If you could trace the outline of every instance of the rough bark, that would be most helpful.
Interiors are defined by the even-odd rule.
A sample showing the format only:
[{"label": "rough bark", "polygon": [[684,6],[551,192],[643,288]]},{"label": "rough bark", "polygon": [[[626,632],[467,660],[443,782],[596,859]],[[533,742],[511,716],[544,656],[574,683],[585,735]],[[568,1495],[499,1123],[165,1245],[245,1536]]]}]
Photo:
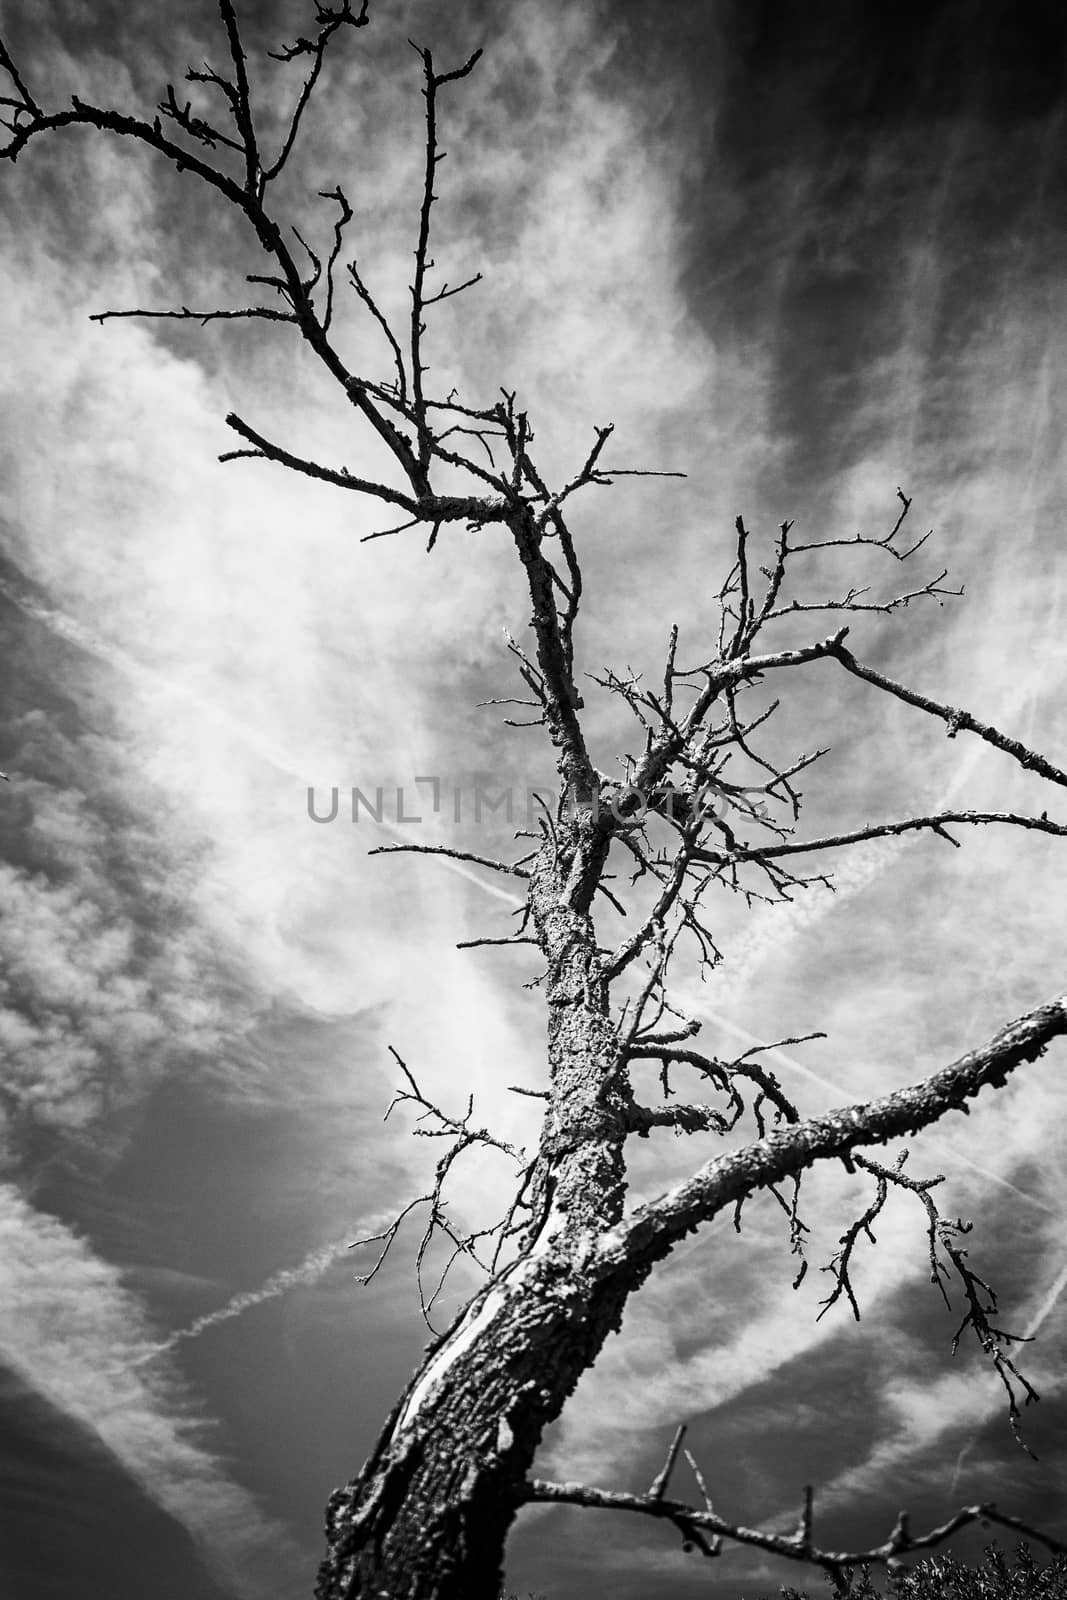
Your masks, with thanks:
[{"label": "rough bark", "polygon": [[422,1366],[387,1424],[374,1453],[356,1479],[332,1497],[327,1514],[328,1555],[321,1568],[315,1595],[324,1600],[498,1600],[506,1531],[526,1496],[524,1485],[545,1426],[557,1417],[582,1373],[593,1364],[609,1332],[618,1327],[630,1285],[597,1267],[597,1242],[605,1228],[621,1220],[629,1088],[618,1036],[607,1015],[607,995],[587,914],[570,903],[585,852],[600,849],[588,817],[579,816],[542,851],[531,887],[531,912],[548,961],[548,1047],[552,1086],[532,1189],[533,1218],[523,1253],[476,1296]]},{"label": "rough bark", "polygon": [[[275,56],[308,67],[274,160],[263,153],[233,0],[217,0],[233,75],[193,68],[189,81],[221,90],[227,107],[222,130],[169,96],[148,119],[82,101],[48,112],[0,42],[1,158],[15,160],[34,137],[79,127],[138,144],[202,184],[250,228],[270,270],[247,277],[272,303],[195,311],[186,307],[96,314],[202,321],[248,317],[292,328],[391,457],[401,487],[294,454],[232,412],[225,420],[243,443],[220,460],[262,459],[402,511],[412,520],[365,538],[429,527],[429,550],[446,524],[508,531],[525,575],[536,661],[511,641],[530,700],[495,702],[530,706],[554,746],[560,791],[532,865],[491,861],[443,846],[408,845],[529,879],[528,916],[545,961],[549,1087],[537,1158],[523,1185],[530,1216],[522,1246],[428,1352],[361,1473],[331,1498],[318,1600],[498,1600],[505,1535],[519,1505],[537,1497],[665,1515],[700,1544],[700,1528],[820,1565],[834,1578],[844,1557],[813,1548],[809,1505],[793,1540],[729,1526],[663,1498],[670,1467],[646,1497],[609,1496],[584,1486],[531,1484],[527,1475],[542,1434],[620,1320],[625,1302],[680,1239],[732,1204],[821,1160],[838,1159],[933,1123],[1067,1033],[1067,997],[1052,1000],[949,1068],[908,1089],[804,1121],[751,1053],[725,1064],[686,1047],[699,1024],[669,1003],[666,971],[680,933],[695,943],[703,971],[720,959],[700,898],[708,886],[775,901],[828,878],[795,874],[789,862],[870,839],[923,831],[957,842],[948,827],[991,823],[1064,836],[1067,826],[1040,815],[950,811],[877,823],[813,839],[795,838],[801,798],[790,780],[828,752],[819,749],[782,766],[751,742],[779,702],[745,720],[737,698],[760,679],[825,661],[944,724],[949,738],[966,731],[1062,788],[1067,773],[1018,741],[861,663],[844,644],[848,627],[793,649],[767,637],[777,620],[806,613],[894,612],[915,601],[945,598],[945,571],[881,602],[862,587],[813,601],[790,584],[810,553],[866,546],[893,564],[908,561],[926,542],[898,543],[911,500],[898,488],[901,509],[890,532],[792,541],[784,521],[765,565],[738,516],[736,560],[719,591],[719,635],[685,671],[676,664],[679,628],[671,629],[661,688],[612,671],[592,680],[626,704],[641,729],[642,754],[624,757],[624,781],[601,779],[587,747],[573,646],[584,579],[564,507],[580,490],[648,472],[605,464],[606,425],[571,478],[551,489],[530,457],[533,432],[513,393],[480,408],[426,388],[425,312],[476,281],[432,287],[431,218],[438,164],[436,93],[470,74],[480,54],[441,74],[423,49],[426,155],[406,350],[353,262],[346,268],[358,300],[388,341],[396,372],[387,384],[355,371],[342,353],[333,319],[337,272],[355,211],[340,188],[319,191],[333,218],[333,245],[325,262],[312,254],[274,195],[332,39],[367,25],[369,0],[316,6],[316,29]],[[660,1126],[690,1133],[733,1128],[747,1109],[736,1082],[755,1089],[751,1110],[760,1138],[701,1165],[674,1191],[624,1217],[626,1137]],[[601,948],[591,912],[597,892],[626,914],[604,877],[613,838],[653,901],[610,955]],[[663,1107],[635,1106],[627,1066],[642,1059],[662,1062]],[[724,1105],[679,1105],[667,1080],[671,1065],[691,1067]],[[985,1318],[987,1307],[972,1297],[969,1319],[1001,1377],[1015,1371]],[[467,1145],[491,1140],[425,1102],[408,1073],[414,1097]],[[903,1520],[871,1559],[888,1560],[909,1546]],[[985,1512],[973,1507],[920,1542],[928,1547]],[[635,988],[613,1012],[608,989],[619,980]],[[890,1176],[927,1199],[931,1184],[901,1178],[899,1166]],[[646,806],[660,833],[637,832]],[[772,1108],[780,1123],[767,1133],[761,1106]]]},{"label": "rough bark", "polygon": [[597,958],[586,941],[568,944],[565,917],[553,924],[564,953],[550,993],[550,1043],[554,1090],[542,1141],[544,1207],[524,1252],[473,1300],[413,1378],[360,1476],[331,1498],[327,1522],[329,1553],[320,1571],[316,1600],[498,1600],[505,1540],[515,1512],[530,1497],[527,1476],[544,1428],[557,1417],[582,1373],[594,1363],[608,1333],[619,1327],[626,1300],[685,1233],[736,1200],[821,1158],[921,1129],[1039,1055],[1051,1040],[1067,1032],[1067,996],[1051,1002],[1004,1029],[987,1044],[914,1087],[777,1131],[709,1165],[685,1186],[620,1221],[628,1091],[619,1045],[599,998]]},{"label": "rough bark", "polygon": [[541,1240],[474,1301],[412,1382],[360,1476],[332,1497],[327,1514],[328,1555],[321,1568],[315,1596],[324,1600],[498,1600],[505,1537],[525,1493],[527,1476],[545,1426],[557,1417],[580,1376],[595,1360],[608,1333],[618,1326],[626,1291],[583,1270],[566,1242]]}]

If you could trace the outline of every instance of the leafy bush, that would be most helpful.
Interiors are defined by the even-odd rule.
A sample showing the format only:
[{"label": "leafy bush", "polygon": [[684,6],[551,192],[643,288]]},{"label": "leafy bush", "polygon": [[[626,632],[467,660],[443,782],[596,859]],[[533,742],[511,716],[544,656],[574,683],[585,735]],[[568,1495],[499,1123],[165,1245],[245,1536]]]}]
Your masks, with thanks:
[{"label": "leafy bush", "polygon": [[[865,1568],[854,1577],[848,1600],[1067,1600],[1067,1556],[1059,1555],[1041,1568],[1026,1543],[1018,1544],[1011,1564],[995,1543],[987,1547],[981,1566],[968,1567],[950,1554],[938,1554],[925,1559],[909,1571],[892,1574],[878,1574],[878,1583],[870,1569]],[[806,1600],[795,1587],[782,1587],[782,1600]]]}]

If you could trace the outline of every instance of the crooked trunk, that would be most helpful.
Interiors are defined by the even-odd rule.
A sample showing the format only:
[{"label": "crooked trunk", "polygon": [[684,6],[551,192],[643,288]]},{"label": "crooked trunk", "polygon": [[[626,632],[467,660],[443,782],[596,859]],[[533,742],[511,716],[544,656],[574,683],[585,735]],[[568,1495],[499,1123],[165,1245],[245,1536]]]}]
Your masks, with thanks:
[{"label": "crooked trunk", "polygon": [[546,959],[550,1092],[530,1194],[532,1211],[526,1249],[474,1299],[410,1383],[361,1474],[331,1498],[327,1516],[328,1553],[316,1589],[317,1600],[499,1600],[505,1539],[544,1428],[557,1417],[582,1373],[593,1364],[608,1333],[618,1327],[628,1288],[600,1267],[596,1243],[622,1214],[630,1090],[618,1036],[608,1016],[608,999],[587,904],[607,846],[588,815],[574,815],[563,837],[547,839],[531,882],[530,909]]},{"label": "crooked trunk", "polygon": [[618,1326],[625,1296],[552,1246],[535,1247],[474,1300],[463,1317],[413,1380],[359,1478],[331,1498],[327,1516],[328,1555],[319,1572],[317,1600],[499,1600],[505,1541],[543,1429],[558,1414],[582,1372],[593,1363],[609,1331]]}]

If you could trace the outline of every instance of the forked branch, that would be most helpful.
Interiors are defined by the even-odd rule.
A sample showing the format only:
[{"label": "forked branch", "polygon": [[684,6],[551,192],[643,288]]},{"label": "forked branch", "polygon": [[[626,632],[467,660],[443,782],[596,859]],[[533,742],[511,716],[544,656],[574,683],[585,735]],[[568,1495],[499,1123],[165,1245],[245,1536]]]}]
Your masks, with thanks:
[{"label": "forked branch", "polygon": [[876,1194],[866,1209],[839,1239],[840,1249],[824,1271],[831,1274],[833,1287],[820,1306],[819,1319],[843,1296],[847,1299],[857,1322],[861,1313],[850,1275],[851,1259],[861,1234],[876,1243],[872,1225],[884,1209],[891,1186],[915,1195],[921,1202],[927,1215],[927,1237],[930,1280],[937,1288],[947,1308],[951,1305],[947,1287],[950,1275],[941,1258],[942,1252],[962,1287],[967,1309],[952,1342],[954,1354],[964,1331],[970,1327],[1006,1391],[1010,1427],[1021,1448],[1033,1455],[1022,1437],[1018,1389],[1025,1405],[1038,1401],[1038,1393],[1014,1363],[1009,1352],[1009,1345],[1026,1342],[1025,1336],[1010,1333],[989,1321],[998,1311],[997,1294],[969,1265],[968,1254],[958,1242],[972,1231],[972,1223],[943,1218],[931,1191],[945,1182],[943,1174],[929,1179],[913,1179],[904,1170],[909,1151],[903,1150],[892,1169],[860,1153],[852,1156],[852,1165],[872,1174],[876,1180]]},{"label": "forked branch", "polygon": [[850,1151],[915,1133],[954,1110],[967,1111],[967,1102],[987,1086],[1001,1087],[1019,1065],[1037,1059],[1053,1039],[1067,1034],[1067,998],[1065,994],[1011,1023],[986,1044],[919,1083],[874,1100],[853,1104],[769,1133],[761,1140],[711,1161],[673,1191],[643,1206],[602,1236],[598,1244],[599,1270],[608,1276],[619,1273],[638,1282],[689,1233],[744,1197],[796,1174],[820,1160],[848,1155]]},{"label": "forked branch", "polygon": [[[531,1170],[522,1153],[484,1129],[470,1126],[475,1104],[471,1095],[464,1116],[455,1118],[426,1097],[400,1055],[390,1046],[390,1050],[408,1085],[398,1090],[385,1114],[386,1121],[398,1105],[413,1105],[419,1112],[415,1135],[450,1141],[437,1163],[430,1191],[406,1204],[383,1232],[355,1241],[350,1249],[378,1243],[381,1247],[373,1266],[357,1280],[367,1286],[383,1266],[406,1218],[424,1205],[428,1208],[416,1256],[416,1276],[421,1314],[431,1332],[437,1334],[429,1316],[456,1262],[465,1257],[487,1273],[492,1273],[500,1248],[517,1229],[514,1219],[522,1203]],[[444,1189],[455,1164],[467,1150],[479,1145],[507,1155],[524,1173],[522,1183],[504,1219],[490,1228],[465,1230],[455,1225],[448,1215]],[[428,1253],[438,1237],[447,1241],[448,1255],[434,1287],[429,1292],[425,1277]],[[488,1262],[479,1255],[480,1244],[496,1240],[495,1254]]]}]

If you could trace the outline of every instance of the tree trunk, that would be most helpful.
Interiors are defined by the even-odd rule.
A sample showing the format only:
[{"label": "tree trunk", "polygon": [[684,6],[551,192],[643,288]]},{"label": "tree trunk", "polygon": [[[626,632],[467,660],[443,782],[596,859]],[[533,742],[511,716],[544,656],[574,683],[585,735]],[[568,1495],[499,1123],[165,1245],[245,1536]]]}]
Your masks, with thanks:
[{"label": "tree trunk", "polygon": [[499,1600],[505,1539],[545,1426],[557,1417],[581,1374],[593,1364],[609,1332],[618,1328],[628,1291],[617,1273],[606,1273],[597,1258],[596,1242],[623,1214],[624,1148],[631,1097],[619,1038],[607,1015],[607,997],[588,915],[575,907],[564,885],[591,828],[587,818],[573,820],[562,856],[559,841],[545,852],[531,890],[531,910],[547,960],[548,1042],[551,1089],[531,1191],[533,1214],[526,1250],[477,1295],[412,1380],[360,1475],[331,1498],[327,1516],[328,1554],[320,1570],[316,1600]]},{"label": "tree trunk", "polygon": [[505,1539],[544,1427],[557,1416],[580,1376],[595,1360],[608,1333],[618,1327],[625,1297],[616,1280],[577,1267],[571,1249],[549,1240],[552,1216],[535,1245],[476,1297],[409,1386],[360,1476],[331,1498],[327,1516],[328,1555],[319,1572],[316,1600],[499,1600]]}]

